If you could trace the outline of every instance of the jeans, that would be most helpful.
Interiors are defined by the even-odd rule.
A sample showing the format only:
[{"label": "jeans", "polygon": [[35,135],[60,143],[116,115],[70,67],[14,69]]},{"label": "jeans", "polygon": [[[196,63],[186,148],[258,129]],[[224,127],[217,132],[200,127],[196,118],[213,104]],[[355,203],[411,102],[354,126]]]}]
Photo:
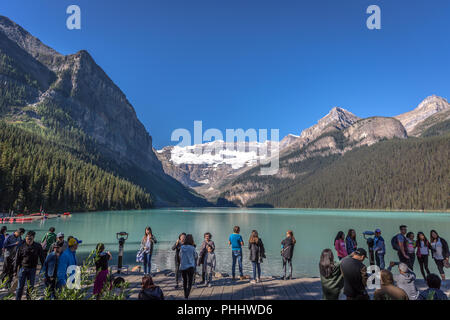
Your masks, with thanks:
[{"label": "jeans", "polygon": [[242,258],[242,250],[232,250],[232,275],[233,279],[235,277],[235,273],[236,261],[237,260],[239,267],[240,276],[243,277]]},{"label": "jeans", "polygon": [[384,270],[385,268],[385,263],[384,258],[385,254],[384,253],[382,254],[375,254],[376,264],[381,270]]},{"label": "jeans", "polygon": [[183,280],[183,283],[184,295],[186,299],[188,298],[191,290],[195,273],[195,269],[192,267],[189,268],[181,271]]},{"label": "jeans", "polygon": [[206,274],[206,284],[208,284],[212,282],[213,273],[211,272],[210,272]]},{"label": "jeans", "polygon": [[288,259],[284,257],[283,258],[283,267],[284,275],[284,279],[286,279],[286,273],[288,264],[290,268],[289,277],[291,280],[292,278],[292,259]]},{"label": "jeans", "polygon": [[[24,287],[27,286],[27,299],[30,299],[29,290],[29,289],[33,289],[35,281],[36,269],[37,268],[21,268],[18,275],[18,287],[16,293],[16,300],[21,300],[21,299],[23,292]],[[29,287],[28,289],[28,285],[27,281],[29,281]]]},{"label": "jeans", "polygon": [[151,256],[153,256],[149,253],[144,253],[143,257],[144,273],[145,274],[150,274],[151,270]]},{"label": "jeans", "polygon": [[412,270],[413,270],[413,268],[415,260],[415,253],[408,253],[409,259],[407,263],[408,267]]},{"label": "jeans", "polygon": [[260,279],[261,271],[260,264],[261,263],[252,261],[253,271],[253,280],[256,280],[256,272],[259,280]]}]

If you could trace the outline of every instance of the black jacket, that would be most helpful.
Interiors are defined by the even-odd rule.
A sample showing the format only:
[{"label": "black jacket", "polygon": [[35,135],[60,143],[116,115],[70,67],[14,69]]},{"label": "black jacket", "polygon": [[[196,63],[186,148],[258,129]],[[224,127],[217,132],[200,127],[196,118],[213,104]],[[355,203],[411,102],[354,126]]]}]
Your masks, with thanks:
[{"label": "black jacket", "polygon": [[174,242],[176,243],[172,246],[172,250],[176,251],[175,252],[175,262],[178,266],[180,263],[180,259],[179,254],[181,246],[181,242]]},{"label": "black jacket", "polygon": [[262,262],[262,259],[266,257],[265,254],[265,249],[263,243],[261,239],[260,240],[259,238],[257,243],[249,243],[248,247],[250,250],[250,261],[255,262]]},{"label": "black jacket", "polygon": [[14,266],[14,270],[17,271],[19,267],[30,268],[36,268],[39,259],[42,265],[44,265],[45,259],[45,254],[43,249],[41,245],[35,242],[29,246],[26,242],[23,242],[17,249],[15,257]]},{"label": "black jacket", "polygon": [[162,291],[159,286],[154,286],[154,287],[146,289],[143,289],[140,291],[138,296],[139,300],[164,300],[164,296]]},{"label": "black jacket", "polygon": [[368,278],[366,266],[360,261],[355,259],[350,255],[341,260],[340,266],[341,270],[344,280],[344,294],[348,297],[356,299],[367,295],[366,287]]},{"label": "black jacket", "polygon": [[281,243],[283,247],[281,254],[283,258],[288,259],[292,259],[294,251],[294,247],[295,245],[291,237],[286,237]]}]

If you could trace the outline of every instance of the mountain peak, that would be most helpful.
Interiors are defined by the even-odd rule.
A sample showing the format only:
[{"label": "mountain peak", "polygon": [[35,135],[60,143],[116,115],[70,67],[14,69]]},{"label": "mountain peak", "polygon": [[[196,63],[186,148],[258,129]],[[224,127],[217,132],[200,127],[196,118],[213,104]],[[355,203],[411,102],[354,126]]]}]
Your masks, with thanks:
[{"label": "mountain peak", "polygon": [[450,108],[450,104],[446,99],[436,95],[431,95],[423,100],[414,110],[401,114],[395,117],[396,119],[400,120],[409,134],[421,123],[431,116],[442,111]]}]

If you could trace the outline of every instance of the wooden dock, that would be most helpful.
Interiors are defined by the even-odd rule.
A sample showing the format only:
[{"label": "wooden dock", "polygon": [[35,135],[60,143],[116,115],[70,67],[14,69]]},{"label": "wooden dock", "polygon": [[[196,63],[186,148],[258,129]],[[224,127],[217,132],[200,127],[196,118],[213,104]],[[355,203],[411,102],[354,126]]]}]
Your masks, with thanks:
[{"label": "wooden dock", "polygon": [[[322,297],[321,283],[319,278],[295,278],[291,280],[283,280],[277,277],[263,277],[261,282],[252,284],[249,279],[233,281],[230,277],[224,277],[222,278],[214,278],[211,287],[203,285],[194,285],[189,298],[191,300],[320,300]],[[175,280],[174,273],[169,270],[165,270],[153,274],[153,279],[156,285],[160,286],[164,294],[166,300],[184,300],[184,294],[182,285],[182,281],[180,278],[179,288],[175,289]],[[126,289],[128,300],[137,300],[141,285],[142,273],[130,272],[121,275],[130,286]],[[43,281],[39,280],[36,285],[38,295],[42,295],[44,291]],[[424,280],[417,280],[416,283],[419,290],[427,289]],[[0,291],[0,300],[8,294],[6,291]],[[92,296],[92,284],[88,288],[88,298]],[[440,288],[449,295],[450,291],[447,287]],[[202,279],[198,274],[195,279],[197,283]],[[369,290],[369,294],[372,299],[374,290]],[[341,294],[340,299],[345,299],[345,295]],[[25,300],[25,292],[23,298]]]}]

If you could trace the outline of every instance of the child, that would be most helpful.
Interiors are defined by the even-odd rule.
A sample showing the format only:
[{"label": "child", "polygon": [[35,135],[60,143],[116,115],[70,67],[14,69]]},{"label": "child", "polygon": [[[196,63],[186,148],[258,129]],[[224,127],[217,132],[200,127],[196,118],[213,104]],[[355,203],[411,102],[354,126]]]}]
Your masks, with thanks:
[{"label": "child", "polygon": [[213,246],[208,244],[207,247],[207,252],[205,256],[205,265],[206,279],[206,283],[210,288],[211,286],[212,279],[216,266],[216,257],[215,255]]}]

